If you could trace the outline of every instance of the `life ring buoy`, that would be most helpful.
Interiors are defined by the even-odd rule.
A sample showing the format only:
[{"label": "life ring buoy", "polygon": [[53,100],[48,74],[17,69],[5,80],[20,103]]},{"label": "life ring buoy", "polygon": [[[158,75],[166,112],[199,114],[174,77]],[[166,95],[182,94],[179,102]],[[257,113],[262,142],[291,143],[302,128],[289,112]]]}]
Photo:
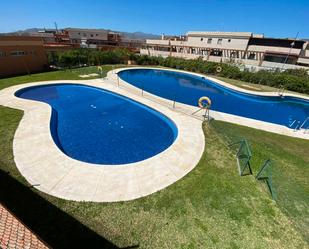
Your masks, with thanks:
[{"label": "life ring buoy", "polygon": [[[211,102],[210,98],[209,98],[205,96],[201,97],[198,101],[198,106],[203,109],[205,109],[210,108],[211,104]],[[205,104],[205,100],[207,103],[208,104]]]},{"label": "life ring buoy", "polygon": [[222,67],[221,66],[217,66],[216,68],[216,72],[219,73],[222,71]]}]

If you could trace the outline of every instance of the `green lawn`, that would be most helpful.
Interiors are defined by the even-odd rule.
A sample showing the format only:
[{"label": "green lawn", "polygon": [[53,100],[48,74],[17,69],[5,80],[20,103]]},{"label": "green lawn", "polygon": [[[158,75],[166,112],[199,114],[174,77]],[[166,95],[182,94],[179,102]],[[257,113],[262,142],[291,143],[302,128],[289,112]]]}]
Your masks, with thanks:
[{"label": "green lawn", "polygon": [[246,82],[239,80],[233,79],[217,76],[209,76],[220,80],[221,80],[233,85],[249,90],[265,92],[274,92],[278,91],[278,88],[268,86],[259,84],[257,84]]},{"label": "green lawn", "polygon": [[[209,76],[226,82],[227,83],[231,84],[244,89],[253,91],[264,92],[278,92],[279,89],[274,87],[269,86],[260,84],[256,84],[243,81],[239,80],[233,79],[217,76],[209,75]],[[284,93],[292,93],[305,96],[309,97],[308,96],[308,95],[303,93],[299,93],[291,91],[285,90]]]},{"label": "green lawn", "polygon": [[[95,73],[99,73],[96,66],[91,66],[93,67],[88,67],[73,69],[62,70],[42,73],[40,73],[29,75],[20,76],[8,78],[0,79],[0,89],[2,89],[10,86],[24,83],[40,81],[57,80],[84,80],[96,78],[98,77],[80,78],[79,75]],[[103,76],[105,76],[107,72],[113,69],[121,67],[125,67],[127,65],[105,65],[102,70]]]},{"label": "green lawn", "polygon": [[[206,144],[204,154],[196,168],[183,178],[168,188],[146,197],[134,201],[115,203],[98,203],[66,201],[46,195],[30,187],[18,171],[14,163],[12,151],[12,144],[14,133],[23,114],[21,111],[0,106],[0,201],[8,207],[33,230],[52,246],[56,248],[136,248],[197,248],[308,248],[309,236],[309,186],[308,182],[309,170],[309,141],[297,139],[227,123],[216,121],[203,125]],[[254,175],[264,160],[270,157],[274,162],[274,184],[277,194],[277,202],[272,201],[265,185],[261,182],[255,180],[253,175],[239,177],[234,153],[227,145],[244,137],[248,139],[253,152],[252,167]],[[22,82],[1,80],[0,84],[12,85]],[[59,78],[63,72],[56,72]],[[49,79],[45,74],[43,79]]]}]

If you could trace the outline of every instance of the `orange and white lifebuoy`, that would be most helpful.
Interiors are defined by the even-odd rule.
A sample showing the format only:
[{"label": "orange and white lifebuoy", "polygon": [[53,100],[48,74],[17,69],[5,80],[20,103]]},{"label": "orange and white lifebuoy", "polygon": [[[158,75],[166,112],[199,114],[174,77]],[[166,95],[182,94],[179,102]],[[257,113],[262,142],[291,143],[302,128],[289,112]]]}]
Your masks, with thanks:
[{"label": "orange and white lifebuoy", "polygon": [[222,67],[221,66],[217,66],[216,68],[216,72],[219,73],[222,71]]},{"label": "orange and white lifebuoy", "polygon": [[[205,96],[201,97],[198,101],[198,106],[203,109],[209,109],[211,105],[211,101],[210,98],[209,98]],[[204,102],[206,101],[207,103]]]}]

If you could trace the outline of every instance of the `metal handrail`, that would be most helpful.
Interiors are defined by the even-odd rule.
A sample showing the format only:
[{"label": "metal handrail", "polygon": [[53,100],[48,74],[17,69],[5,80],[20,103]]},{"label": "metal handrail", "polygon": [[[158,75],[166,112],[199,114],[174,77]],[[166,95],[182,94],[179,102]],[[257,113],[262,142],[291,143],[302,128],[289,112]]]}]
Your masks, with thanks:
[{"label": "metal handrail", "polygon": [[297,129],[298,131],[298,129],[300,122],[301,121],[298,121],[296,126],[294,130],[294,133]]},{"label": "metal handrail", "polygon": [[296,121],[296,119],[289,125],[290,129]]},{"label": "metal handrail", "polygon": [[299,129],[303,129],[302,128],[309,119],[309,116],[308,116],[301,125]]}]

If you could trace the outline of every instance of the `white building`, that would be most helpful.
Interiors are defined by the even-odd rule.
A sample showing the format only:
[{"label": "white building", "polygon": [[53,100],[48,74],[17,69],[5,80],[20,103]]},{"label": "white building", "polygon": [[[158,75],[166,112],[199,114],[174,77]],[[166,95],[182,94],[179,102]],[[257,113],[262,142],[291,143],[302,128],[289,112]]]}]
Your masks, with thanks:
[{"label": "white building", "polygon": [[44,43],[51,43],[56,42],[55,35],[54,37],[54,32],[50,31],[42,30],[43,31],[33,32],[29,33],[30,36],[41,37],[41,39],[42,39]]},{"label": "white building", "polygon": [[266,38],[262,35],[249,32],[188,32],[185,36],[175,37],[165,37],[164,34],[160,40],[150,39],[146,40],[146,46],[140,50],[141,54],[166,57],[170,56],[188,59],[193,59],[201,57],[207,61],[241,64],[253,69],[278,68],[283,69],[292,68],[296,68],[309,67],[309,49],[307,41],[288,39],[284,39]]},{"label": "white building", "polygon": [[71,43],[76,44],[80,44],[82,48],[83,47],[89,47],[94,48],[98,46],[112,45],[116,45],[121,41],[121,37],[119,33],[107,30],[101,29],[87,29],[71,28],[67,28],[62,31],[68,35]]},{"label": "white building", "polygon": [[81,41],[95,40],[103,43],[107,42],[108,38],[108,32],[107,30],[95,29],[88,29],[70,28],[66,28],[65,31],[67,32],[72,43],[81,43]]}]

